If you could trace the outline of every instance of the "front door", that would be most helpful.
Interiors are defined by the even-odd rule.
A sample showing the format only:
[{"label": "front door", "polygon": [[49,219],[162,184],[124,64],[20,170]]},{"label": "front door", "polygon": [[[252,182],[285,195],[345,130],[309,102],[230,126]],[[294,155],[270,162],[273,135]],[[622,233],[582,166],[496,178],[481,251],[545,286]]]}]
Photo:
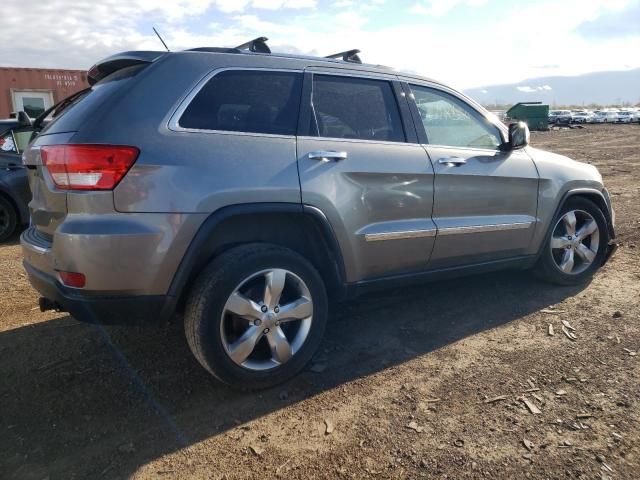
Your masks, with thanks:
[{"label": "front door", "polygon": [[458,266],[516,257],[525,254],[536,226],[538,175],[533,161],[524,150],[506,152],[500,151],[499,146],[503,141],[500,130],[478,111],[458,96],[435,87],[410,85],[411,97],[416,102],[412,107],[419,118],[418,127],[425,127],[419,133],[426,141],[425,146],[435,171],[433,219],[439,229],[429,268]]},{"label": "front door", "polygon": [[344,70],[307,72],[305,81],[306,105],[309,115],[308,130],[298,137],[297,147],[303,203],[319,208],[327,217],[333,228],[343,253],[347,280],[351,281],[424,270],[432,250],[436,231],[431,217],[433,193],[433,170],[425,151],[417,141],[407,102],[395,77],[390,75],[346,74]]}]

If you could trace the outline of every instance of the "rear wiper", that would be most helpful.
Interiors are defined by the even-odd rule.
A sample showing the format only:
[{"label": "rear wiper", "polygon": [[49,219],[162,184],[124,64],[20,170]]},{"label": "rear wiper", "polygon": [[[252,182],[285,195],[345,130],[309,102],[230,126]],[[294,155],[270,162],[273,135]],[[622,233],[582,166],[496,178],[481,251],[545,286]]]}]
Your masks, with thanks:
[{"label": "rear wiper", "polygon": [[52,113],[52,118],[54,118],[62,112],[69,104],[80,96],[91,90],[91,87],[88,87],[73,94],[67,97],[53,106],[46,110],[34,120],[33,125],[34,131],[32,137],[33,140],[34,135],[42,129],[42,124],[47,117]]}]

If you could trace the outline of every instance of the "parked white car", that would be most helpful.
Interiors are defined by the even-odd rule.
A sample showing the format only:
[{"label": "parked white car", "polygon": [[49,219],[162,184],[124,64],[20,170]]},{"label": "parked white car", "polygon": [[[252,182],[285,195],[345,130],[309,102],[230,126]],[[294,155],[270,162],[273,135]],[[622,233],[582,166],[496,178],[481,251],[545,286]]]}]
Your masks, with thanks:
[{"label": "parked white car", "polygon": [[595,111],[594,114],[593,122],[591,123],[606,123],[607,119],[607,112],[605,111]]},{"label": "parked white car", "polygon": [[637,117],[636,118],[636,113],[631,111],[621,111],[617,113],[617,122],[620,123],[631,123],[635,121],[636,121]]},{"label": "parked white car", "polygon": [[572,114],[572,122],[575,123],[593,123],[595,116],[592,112],[586,111],[581,111],[573,113]]},{"label": "parked white car", "polygon": [[597,111],[595,114],[595,119],[594,123],[616,123],[618,119],[618,111],[605,110],[607,111]]},{"label": "parked white car", "polygon": [[549,123],[570,123],[572,120],[572,116],[571,111],[567,110],[554,110],[549,112],[548,119]]}]

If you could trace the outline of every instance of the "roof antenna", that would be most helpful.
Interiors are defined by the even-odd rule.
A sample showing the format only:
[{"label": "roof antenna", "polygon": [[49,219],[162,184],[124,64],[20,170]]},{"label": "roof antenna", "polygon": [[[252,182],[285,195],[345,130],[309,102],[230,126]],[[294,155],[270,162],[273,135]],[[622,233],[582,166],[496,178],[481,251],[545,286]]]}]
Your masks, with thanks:
[{"label": "roof antenna", "polygon": [[170,50],[155,27],[152,27],[153,30],[160,40],[167,51],[168,52],[170,52]]}]

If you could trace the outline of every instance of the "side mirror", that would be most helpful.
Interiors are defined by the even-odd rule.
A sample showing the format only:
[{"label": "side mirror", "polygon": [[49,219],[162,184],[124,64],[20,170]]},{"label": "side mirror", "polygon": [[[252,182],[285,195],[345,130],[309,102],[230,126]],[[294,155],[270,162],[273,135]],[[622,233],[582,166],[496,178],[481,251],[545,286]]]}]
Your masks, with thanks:
[{"label": "side mirror", "polygon": [[506,151],[510,151],[523,148],[530,144],[530,132],[526,123],[522,122],[518,122],[509,124],[509,141],[501,146],[501,150]]},{"label": "side mirror", "polygon": [[23,111],[19,111],[17,114],[17,119],[20,127],[24,127],[31,126],[32,124],[31,120],[27,114]]}]

